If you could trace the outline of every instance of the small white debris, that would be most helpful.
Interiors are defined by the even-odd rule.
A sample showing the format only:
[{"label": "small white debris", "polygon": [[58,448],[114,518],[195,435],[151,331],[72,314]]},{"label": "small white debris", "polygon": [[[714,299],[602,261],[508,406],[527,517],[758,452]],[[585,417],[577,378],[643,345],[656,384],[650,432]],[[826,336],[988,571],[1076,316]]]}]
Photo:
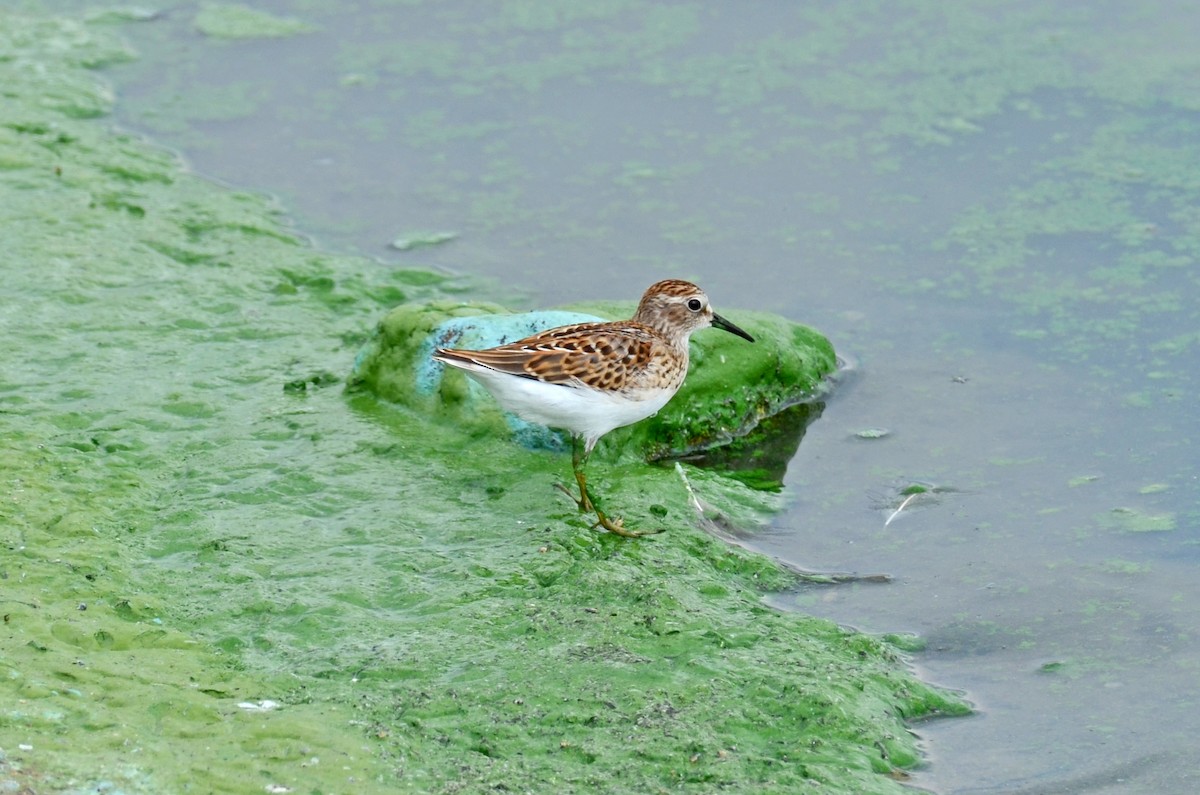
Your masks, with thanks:
[{"label": "small white debris", "polygon": [[415,249],[440,245],[453,241],[458,237],[457,233],[451,232],[427,232],[425,233],[416,233],[398,237],[390,243],[391,247],[400,251],[409,251]]},{"label": "small white debris", "polygon": [[33,746],[30,744],[19,744],[18,747],[19,750],[28,752],[33,750]]},{"label": "small white debris", "polygon": [[265,788],[266,792],[278,795],[285,793],[289,793],[293,791],[292,788],[276,784],[268,784]]},{"label": "small white debris", "polygon": [[889,526],[892,521],[897,517],[912,500],[917,497],[920,492],[915,492],[908,495],[904,501],[900,505],[887,519],[885,522],[885,528]]},{"label": "small white debris", "polygon": [[241,702],[236,705],[241,709],[252,712],[265,712],[270,711],[280,706],[279,703],[272,700],[262,700],[256,703],[248,702]]}]

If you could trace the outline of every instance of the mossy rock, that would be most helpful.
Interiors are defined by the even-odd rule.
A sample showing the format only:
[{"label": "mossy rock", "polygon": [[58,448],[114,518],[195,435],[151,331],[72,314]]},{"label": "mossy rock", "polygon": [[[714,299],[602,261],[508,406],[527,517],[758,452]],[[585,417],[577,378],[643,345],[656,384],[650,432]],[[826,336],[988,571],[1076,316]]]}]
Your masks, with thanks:
[{"label": "mossy rock", "polygon": [[[829,341],[815,330],[766,312],[736,312],[726,315],[756,338],[754,344],[718,330],[705,330],[692,336],[690,373],[678,394],[656,416],[607,435],[601,445],[612,454],[634,454],[651,461],[678,457],[716,448],[747,435],[765,419],[819,394],[824,380],[836,368],[836,357]],[[562,448],[563,437],[504,413],[482,387],[458,371],[448,370],[430,358],[435,346],[482,348],[509,342],[541,330],[570,323],[630,317],[637,305],[627,302],[577,304],[565,310],[512,314],[493,303],[439,301],[406,304],[393,309],[380,323],[374,339],[359,355],[349,386],[365,389],[381,397],[481,430],[509,430],[526,446]]]}]

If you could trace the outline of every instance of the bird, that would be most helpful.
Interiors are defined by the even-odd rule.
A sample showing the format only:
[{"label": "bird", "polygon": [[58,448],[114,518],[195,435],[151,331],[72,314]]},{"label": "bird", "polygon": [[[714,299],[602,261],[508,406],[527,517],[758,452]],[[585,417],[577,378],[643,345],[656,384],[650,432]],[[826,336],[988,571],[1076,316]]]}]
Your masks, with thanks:
[{"label": "bird", "polygon": [[573,473],[581,494],[577,499],[564,485],[557,486],[577,502],[580,511],[596,515],[596,525],[625,538],[635,538],[661,531],[638,532],[625,527],[622,518],[610,516],[596,504],[587,485],[586,462],[599,439],[611,431],[654,415],[667,404],[683,384],[689,366],[689,338],[693,332],[710,327],[724,330],[753,343],[753,336],[714,312],[704,291],[689,281],[670,279],[657,282],[646,289],[631,320],[575,324],[552,328],[507,344],[482,350],[436,348],[432,359],[459,369],[486,388],[503,408],[530,422],[565,431],[571,435]]}]

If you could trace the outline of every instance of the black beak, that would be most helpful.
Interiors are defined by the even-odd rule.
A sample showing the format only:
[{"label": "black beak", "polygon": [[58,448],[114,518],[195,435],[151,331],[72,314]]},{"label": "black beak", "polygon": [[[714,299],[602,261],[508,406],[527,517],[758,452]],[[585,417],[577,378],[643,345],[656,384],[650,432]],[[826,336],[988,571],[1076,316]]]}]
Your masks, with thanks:
[{"label": "black beak", "polygon": [[734,334],[747,340],[754,343],[754,338],[742,329],[714,312],[711,320],[712,326]]}]

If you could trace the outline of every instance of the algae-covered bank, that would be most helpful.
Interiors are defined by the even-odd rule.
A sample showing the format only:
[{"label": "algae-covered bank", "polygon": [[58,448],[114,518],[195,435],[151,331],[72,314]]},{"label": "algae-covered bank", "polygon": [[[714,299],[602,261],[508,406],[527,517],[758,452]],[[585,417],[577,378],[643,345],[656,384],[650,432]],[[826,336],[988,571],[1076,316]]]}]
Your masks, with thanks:
[{"label": "algae-covered bank", "polygon": [[[666,534],[637,544],[599,535],[548,487],[565,463],[559,454],[528,451],[495,434],[467,434],[370,395],[344,392],[341,381],[379,319],[401,302],[442,299],[453,286],[439,276],[316,251],[290,231],[269,201],[209,184],[145,141],[113,131],[106,119],[113,99],[94,70],[133,56],[105,26],[0,11],[0,210],[4,352],[0,362],[0,781],[26,792],[383,792],[579,791],[900,792],[901,768],[920,762],[905,720],[963,711],[957,700],[914,680],[891,645],[762,605],[761,593],[789,581],[771,561],[731,549],[692,527],[688,513],[660,508]],[[646,481],[598,461],[596,474],[615,492],[683,487],[672,469]],[[688,472],[696,492],[735,502],[741,486],[712,474]]]}]

